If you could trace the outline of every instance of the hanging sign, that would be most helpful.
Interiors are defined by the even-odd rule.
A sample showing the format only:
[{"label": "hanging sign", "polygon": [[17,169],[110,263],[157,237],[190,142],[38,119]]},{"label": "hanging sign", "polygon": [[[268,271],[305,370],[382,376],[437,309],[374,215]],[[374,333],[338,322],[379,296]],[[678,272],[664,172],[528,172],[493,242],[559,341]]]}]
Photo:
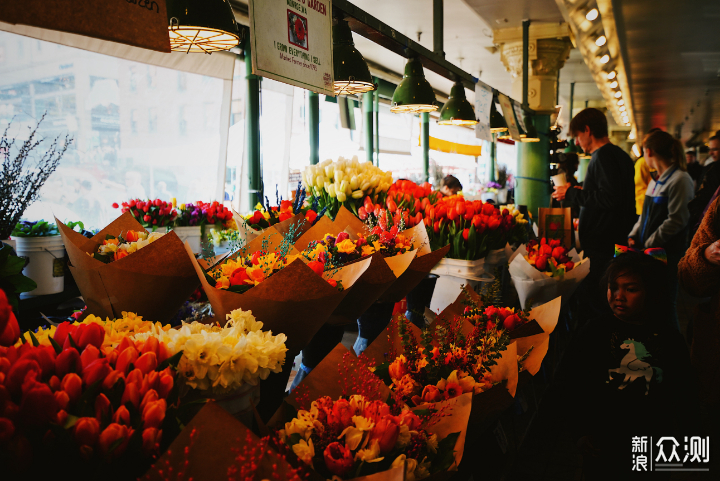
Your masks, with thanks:
[{"label": "hanging sign", "polygon": [[499,93],[498,97],[503,113],[504,118],[507,124],[510,135],[512,139],[516,141],[520,141],[520,136],[517,123],[515,117],[513,103],[508,97],[503,94]]},{"label": "hanging sign", "polygon": [[249,5],[250,33],[252,68],[253,73],[258,75],[334,97],[333,82],[332,35],[332,9],[331,0],[250,0]]},{"label": "hanging sign", "polygon": [[490,119],[491,107],[493,100],[493,94],[490,88],[478,82],[475,87],[475,114],[478,122],[475,126],[475,130],[476,138],[488,141],[492,141],[492,138],[490,130]]},{"label": "hanging sign", "polygon": [[168,53],[171,51],[168,29],[168,21],[165,0],[119,0],[98,2],[97,0],[26,0],[20,1],[0,0],[0,21],[13,24],[20,24],[78,34]]},{"label": "hanging sign", "polygon": [[517,102],[513,102],[513,106],[517,122],[521,131],[527,133],[527,130],[524,119],[524,114],[521,105]]}]

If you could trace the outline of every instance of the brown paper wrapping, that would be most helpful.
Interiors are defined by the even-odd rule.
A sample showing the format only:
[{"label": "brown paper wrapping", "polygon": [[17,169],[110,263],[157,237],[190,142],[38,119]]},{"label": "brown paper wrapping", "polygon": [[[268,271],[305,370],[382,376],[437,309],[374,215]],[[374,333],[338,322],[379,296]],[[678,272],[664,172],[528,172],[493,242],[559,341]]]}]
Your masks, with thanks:
[{"label": "brown paper wrapping", "polygon": [[333,223],[340,226],[343,231],[346,227],[350,227],[354,233],[366,236],[369,234],[366,224],[356,216],[349,210],[343,206],[341,206],[337,214]]},{"label": "brown paper wrapping", "polygon": [[[169,467],[176,473],[184,471],[183,479],[193,479],[207,481],[226,481],[228,477],[228,468],[236,464],[235,458],[239,454],[235,451],[246,445],[248,432],[254,444],[260,441],[249,429],[213,401],[206,404],[171,444],[168,450],[161,456],[141,479],[149,481],[167,481]],[[272,479],[275,474],[279,475],[277,479],[288,479],[292,466],[273,450],[267,450],[263,456],[258,468],[256,479]],[[185,448],[190,446],[190,436],[194,429],[196,438],[185,456]]]},{"label": "brown paper wrapping", "polygon": [[[299,251],[305,250],[312,241],[320,241],[324,235],[328,233],[332,234],[335,229],[333,222],[327,216],[322,216],[316,223],[314,226],[308,228],[298,240],[294,244]],[[341,229],[334,234],[335,235],[343,230]]]},{"label": "brown paper wrapping", "polygon": [[56,0],[25,0],[21,2],[3,1],[0,10],[0,20],[7,23],[28,25],[83,35],[167,53],[171,52],[168,31],[168,19],[165,0],[155,0],[146,4],[128,1],[110,2],[100,2],[89,0],[60,1]]},{"label": "brown paper wrapping", "polygon": [[129,230],[146,231],[129,213],[125,213],[95,235],[89,239],[74,231],[55,218],[70,260],[69,268],[88,307],[87,312],[101,317],[120,318],[123,311],[134,312],[148,320],[165,323],[170,320],[199,284],[196,273],[183,245],[175,233],[171,231],[151,244],[122,259],[106,264],[88,255],[96,252],[107,234],[117,237],[121,233]]},{"label": "brown paper wrapping", "polygon": [[310,228],[310,223],[305,221],[305,215],[302,213],[298,213],[291,217],[272,226],[273,228],[283,236],[288,234],[291,226],[295,225],[295,231],[294,235],[296,240]]},{"label": "brown paper wrapping", "polygon": [[561,298],[559,297],[551,301],[535,308],[531,310],[529,316],[532,321],[511,332],[511,337],[517,345],[518,356],[523,356],[532,347],[533,349],[523,363],[523,369],[534,375],[538,372],[549,347],[549,336],[554,330],[558,321],[561,305]]},{"label": "brown paper wrapping", "polygon": [[[455,449],[455,464],[449,470],[456,470],[462,460],[467,429],[468,423],[471,415],[472,403],[472,393],[466,393],[455,398],[439,403],[434,403],[436,407],[445,406],[450,406],[449,416],[444,417],[437,423],[427,428],[427,431],[432,434],[436,434],[440,440],[453,433],[459,432],[460,434],[456,442]],[[428,408],[431,405],[425,404],[412,409],[413,410],[419,410]]]},{"label": "brown paper wrapping", "polygon": [[335,310],[328,322],[335,325],[353,324],[397,279],[409,266],[414,256],[414,251],[385,259],[379,252],[365,258],[370,260],[369,266],[355,284],[352,290],[341,302]]},{"label": "brown paper wrapping", "polygon": [[405,272],[386,290],[380,298],[378,302],[390,302],[395,303],[401,300],[420,283],[442,258],[446,255],[450,248],[450,244],[438,250],[420,257],[416,257]]},{"label": "brown paper wrapping", "polygon": [[264,330],[270,330],[275,334],[284,333],[287,337],[288,356],[294,356],[305,346],[342,300],[350,291],[369,263],[357,263],[343,268],[334,273],[333,278],[343,281],[344,291],[339,291],[331,286],[311,269],[301,260],[297,259],[259,284],[244,293],[237,293],[212,287],[206,280],[204,272],[192,254],[188,244],[186,254],[191,260],[196,272],[212,306],[216,321],[225,324],[227,314],[236,309],[251,310],[256,319],[264,323]]},{"label": "brown paper wrapping", "polygon": [[[378,365],[384,362],[393,360],[388,358],[389,353],[394,350],[399,355],[404,352],[400,337],[395,331],[391,337],[389,328],[386,328],[362,353]],[[408,322],[408,327],[416,339],[420,340],[421,330],[412,323]]]},{"label": "brown paper wrapping", "polygon": [[[340,371],[344,365],[343,360],[344,356],[351,352],[340,343],[302,380],[296,392],[308,392],[310,400],[314,400],[324,396],[328,396],[335,401],[343,395],[350,395],[355,393],[342,393],[346,384],[344,380],[347,376],[352,376],[353,372],[345,373]],[[380,388],[378,400],[386,401],[389,396],[390,390],[381,381],[379,384]],[[299,406],[292,393],[285,401],[299,410]],[[351,353],[352,358],[356,359],[354,353]]]}]

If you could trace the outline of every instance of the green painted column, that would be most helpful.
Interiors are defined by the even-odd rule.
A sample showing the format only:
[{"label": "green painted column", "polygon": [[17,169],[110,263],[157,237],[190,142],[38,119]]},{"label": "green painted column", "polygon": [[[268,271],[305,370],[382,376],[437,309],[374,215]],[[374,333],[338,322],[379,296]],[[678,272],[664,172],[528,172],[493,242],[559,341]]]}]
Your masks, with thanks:
[{"label": "green painted column", "polygon": [[248,190],[249,204],[252,208],[258,201],[258,195],[261,195],[262,174],[260,158],[260,77],[252,74],[252,70],[250,50],[250,42],[246,42],[245,54],[246,80],[246,145],[248,168]]},{"label": "green painted column", "polygon": [[489,165],[488,167],[489,171],[489,175],[488,179],[491,183],[496,181],[495,171],[496,169],[497,147],[497,134],[491,133],[492,139],[490,143],[490,148]]},{"label": "green painted column", "polygon": [[426,112],[421,114],[422,124],[421,143],[422,147],[423,161],[423,177],[424,181],[429,181],[429,113]]},{"label": "green painted column", "polygon": [[[374,139],[375,165],[379,167],[380,144],[379,125],[379,88],[374,91],[374,102],[373,106],[374,120]],[[379,79],[374,78],[374,82],[377,84]]]},{"label": "green painted column", "polygon": [[373,130],[374,116],[373,114],[374,96],[372,91],[363,93],[362,105],[364,116],[364,126],[365,142],[366,160],[373,163],[374,139]]},{"label": "green painted column", "polygon": [[535,127],[541,140],[534,143],[517,143],[517,169],[515,195],[515,205],[526,205],[534,220],[538,221],[538,207],[549,207],[550,203],[549,176],[549,167],[550,161],[548,136],[550,125],[550,115],[538,114],[533,116]]},{"label": "green painted column", "polygon": [[308,99],[309,100],[308,117],[310,152],[310,164],[314,165],[319,163],[319,96],[317,93],[310,91]]},{"label": "green painted column", "polygon": [[577,175],[578,182],[583,182],[585,178],[590,160],[591,158],[583,155],[579,157],[579,165]]}]

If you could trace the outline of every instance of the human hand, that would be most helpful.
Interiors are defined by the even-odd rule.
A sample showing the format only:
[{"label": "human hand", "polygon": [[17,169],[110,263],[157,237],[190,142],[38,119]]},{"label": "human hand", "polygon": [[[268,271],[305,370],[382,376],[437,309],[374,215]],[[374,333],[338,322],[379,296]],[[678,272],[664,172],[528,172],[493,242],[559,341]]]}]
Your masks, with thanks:
[{"label": "human hand", "polygon": [[707,261],[715,265],[720,266],[720,239],[707,247],[704,252],[704,255]]},{"label": "human hand", "polygon": [[601,450],[596,447],[594,439],[590,436],[583,436],[577,441],[577,445],[581,452],[585,455],[589,455],[595,457],[599,456],[601,454]]},{"label": "human hand", "polygon": [[552,198],[556,200],[561,201],[565,199],[566,193],[568,189],[570,186],[570,184],[567,184],[563,186],[554,186],[554,191],[552,194]]},{"label": "human hand", "polygon": [[632,238],[628,238],[628,246],[633,248],[636,243],[636,241]]}]

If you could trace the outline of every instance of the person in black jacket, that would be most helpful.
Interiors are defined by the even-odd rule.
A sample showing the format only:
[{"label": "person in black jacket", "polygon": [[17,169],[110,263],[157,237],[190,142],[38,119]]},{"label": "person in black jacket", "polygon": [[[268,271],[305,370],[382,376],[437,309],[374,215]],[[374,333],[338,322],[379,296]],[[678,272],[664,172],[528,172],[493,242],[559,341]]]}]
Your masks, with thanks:
[{"label": "person in black jacket", "polygon": [[696,379],[691,367],[687,348],[681,335],[672,325],[668,315],[667,269],[662,261],[643,253],[628,252],[620,255],[612,261],[602,282],[606,290],[605,313],[591,320],[570,347],[563,361],[562,384],[565,391],[567,421],[584,456],[583,470],[587,479],[623,479],[639,474],[632,471],[633,457],[631,441],[633,437],[651,436],[656,440],[663,436],[688,436],[698,428],[695,415],[698,404]]},{"label": "person in black jacket", "polygon": [[607,119],[603,113],[593,108],[587,108],[576,115],[570,123],[569,132],[584,151],[592,154],[582,188],[566,186],[555,186],[552,198],[561,201],[565,199],[581,207],[579,222],[579,238],[586,257],[590,257],[590,272],[577,294],[585,300],[581,305],[592,312],[584,313],[586,319],[602,310],[603,301],[602,296],[597,293],[597,285],[613,256],[615,244],[624,244],[636,220],[634,185],[634,165],[629,155],[609,141]]},{"label": "person in black jacket", "polygon": [[690,239],[697,230],[702,220],[702,217],[715,192],[720,186],[720,152],[720,136],[716,135],[709,139],[710,154],[703,167],[702,175],[698,182],[698,189],[694,198],[688,205],[690,212],[690,224],[691,228]]}]

